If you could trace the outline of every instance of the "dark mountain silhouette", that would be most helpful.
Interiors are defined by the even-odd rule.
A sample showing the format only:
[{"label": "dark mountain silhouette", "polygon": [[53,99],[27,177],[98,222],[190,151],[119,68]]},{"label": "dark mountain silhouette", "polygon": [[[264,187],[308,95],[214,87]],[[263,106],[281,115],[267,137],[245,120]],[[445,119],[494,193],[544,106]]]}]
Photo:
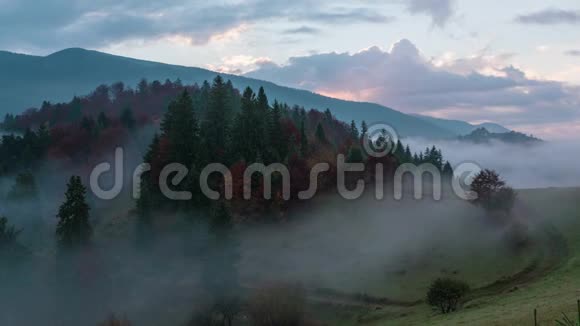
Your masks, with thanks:
[{"label": "dark mountain silhouette", "polygon": [[[133,87],[143,78],[150,80],[180,79],[185,83],[201,83],[205,80],[212,80],[218,73],[205,69],[165,64],[129,58],[77,48],[71,48],[43,57],[4,52],[0,53],[0,114],[21,112],[28,108],[39,107],[44,100],[55,102],[69,101],[75,95],[81,96],[87,94],[100,84],[110,84],[120,81]],[[384,122],[394,126],[402,137],[415,136],[439,138],[451,138],[463,134],[455,129],[433,120],[415,117],[377,104],[346,101],[322,96],[308,91],[284,87],[268,82],[234,75],[222,74],[227,79],[231,80],[236,88],[241,89],[249,86],[256,90],[262,85],[272,100],[276,99],[289,104],[324,110],[328,107],[339,120],[348,122],[352,120],[359,122],[364,120],[368,123]]]}]

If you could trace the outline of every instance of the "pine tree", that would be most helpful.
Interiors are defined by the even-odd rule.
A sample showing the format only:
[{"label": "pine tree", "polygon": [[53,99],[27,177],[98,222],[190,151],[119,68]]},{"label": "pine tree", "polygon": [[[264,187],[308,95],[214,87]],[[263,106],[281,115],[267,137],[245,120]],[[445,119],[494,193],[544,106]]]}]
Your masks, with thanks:
[{"label": "pine tree", "polygon": [[358,129],[354,120],[352,120],[350,126],[350,134],[352,139],[356,141],[358,141],[358,140],[360,136]]},{"label": "pine tree", "polygon": [[316,139],[322,143],[327,143],[327,139],[325,133],[325,132],[321,123],[318,123],[316,130]]},{"label": "pine tree", "polygon": [[448,178],[453,176],[454,172],[452,167],[449,161],[448,161],[444,164],[443,168],[442,173],[443,171],[443,176],[448,177]]},{"label": "pine tree", "polygon": [[263,161],[269,162],[273,160],[273,154],[271,151],[268,129],[268,124],[270,120],[270,116],[271,112],[268,99],[263,87],[260,87],[256,101],[256,114],[253,120],[253,124],[255,137],[254,143],[257,149],[257,151],[262,157]]},{"label": "pine tree", "polygon": [[194,115],[193,102],[188,92],[184,91],[177,99],[171,102],[161,124],[161,129],[163,136],[168,140],[170,148],[169,149],[170,157],[167,157],[171,163],[180,163],[189,168],[194,164],[197,151],[199,147],[199,135],[198,122]]},{"label": "pine tree", "polygon": [[367,121],[362,121],[361,126],[361,142],[362,144],[365,140],[366,141],[368,130],[368,126],[366,122]]},{"label": "pine tree", "polygon": [[138,83],[137,90],[138,88],[138,93],[143,94],[147,94],[149,90],[149,85],[147,80],[145,79],[140,79],[142,80]]},{"label": "pine tree", "polygon": [[235,144],[236,150],[241,157],[248,162],[255,162],[258,154],[257,152],[259,148],[258,142],[259,134],[256,127],[256,120],[258,119],[256,98],[252,89],[248,87],[244,91],[241,100],[241,111],[236,119],[236,124],[234,128],[234,135],[233,140]]},{"label": "pine tree", "polygon": [[229,120],[231,111],[229,105],[231,103],[228,95],[228,91],[222,77],[218,75],[213,82],[209,96],[207,113],[205,122],[203,126],[203,131],[204,139],[209,155],[209,159],[213,162],[221,162],[225,159],[228,143],[230,136],[230,127]]},{"label": "pine tree", "polygon": [[333,121],[333,116],[330,110],[328,108],[324,111],[325,119],[328,123],[329,122]]},{"label": "pine tree", "polygon": [[282,129],[281,121],[282,111],[280,104],[276,100],[273,106],[272,113],[270,117],[269,136],[270,141],[272,145],[272,151],[274,155],[274,161],[282,162],[286,158],[288,150],[287,141],[284,136]]},{"label": "pine tree", "polygon": [[405,162],[409,163],[413,162],[414,158],[413,159],[413,154],[412,154],[409,146],[408,144],[405,148]]},{"label": "pine tree", "polygon": [[69,181],[65,195],[65,202],[60,206],[57,218],[59,219],[56,231],[57,240],[59,245],[64,248],[75,248],[81,246],[86,245],[90,242],[92,235],[92,228],[89,219],[89,207],[86,201],[86,190],[79,176],[72,176]]}]

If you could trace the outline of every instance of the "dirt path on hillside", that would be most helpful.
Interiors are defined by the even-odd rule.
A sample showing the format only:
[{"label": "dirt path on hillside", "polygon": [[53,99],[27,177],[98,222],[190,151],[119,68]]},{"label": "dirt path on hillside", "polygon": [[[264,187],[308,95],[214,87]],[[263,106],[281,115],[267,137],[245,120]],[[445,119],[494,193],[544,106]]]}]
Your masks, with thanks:
[{"label": "dirt path on hillside", "polygon": [[521,287],[531,283],[549,274],[564,264],[569,259],[569,251],[567,243],[563,236],[549,221],[536,216],[532,210],[519,202],[514,208],[515,223],[524,223],[531,229],[533,244],[537,251],[536,256],[528,266],[519,272],[507,277],[498,280],[488,285],[473,290],[464,302],[472,301],[483,297],[496,295],[504,293],[516,291]]}]

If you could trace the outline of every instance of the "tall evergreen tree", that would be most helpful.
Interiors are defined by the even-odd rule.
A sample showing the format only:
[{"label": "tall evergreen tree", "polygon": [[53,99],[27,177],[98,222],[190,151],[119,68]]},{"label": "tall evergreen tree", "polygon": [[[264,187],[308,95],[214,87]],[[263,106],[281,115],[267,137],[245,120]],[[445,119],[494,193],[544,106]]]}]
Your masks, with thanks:
[{"label": "tall evergreen tree", "polygon": [[258,129],[256,127],[256,122],[259,118],[257,111],[257,106],[255,94],[251,88],[247,87],[244,91],[241,100],[241,111],[237,116],[233,140],[235,144],[236,150],[240,156],[248,162],[255,162],[258,155],[260,137]]},{"label": "tall evergreen tree", "polygon": [[170,156],[168,159],[171,163],[180,163],[189,168],[193,165],[199,146],[199,135],[198,122],[194,115],[193,102],[191,97],[187,91],[184,91],[178,98],[170,103],[167,111],[161,124],[161,130],[164,136],[167,140],[170,146],[169,150]]},{"label": "tall evergreen tree", "polygon": [[280,104],[276,100],[273,106],[272,113],[270,117],[269,137],[274,155],[274,161],[282,162],[286,158],[288,151],[287,141],[285,138],[281,123],[282,113],[282,109]]},{"label": "tall evergreen tree", "polygon": [[367,124],[366,121],[362,121],[361,126],[361,140],[364,141],[368,136],[367,137],[368,129],[369,129]]},{"label": "tall evergreen tree", "polygon": [[360,136],[359,131],[354,120],[352,120],[350,126],[350,132],[351,138],[357,142]]},{"label": "tall evergreen tree", "polygon": [[328,142],[326,137],[324,129],[321,123],[318,123],[316,130],[316,139],[322,143],[326,143]]},{"label": "tall evergreen tree", "polygon": [[333,116],[330,110],[328,108],[324,111],[325,119],[327,122],[331,122],[333,120]]},{"label": "tall evergreen tree", "polygon": [[92,235],[92,228],[89,219],[89,207],[86,201],[86,190],[79,176],[72,176],[67,185],[67,190],[65,194],[65,201],[60,207],[57,216],[59,220],[57,226],[56,233],[58,244],[64,248],[75,248],[81,246],[86,245],[90,242]]},{"label": "tall evergreen tree", "polygon": [[228,143],[230,136],[230,126],[229,122],[230,114],[230,108],[228,104],[230,104],[229,93],[222,77],[218,75],[213,82],[209,96],[208,102],[208,108],[205,121],[203,127],[203,131],[204,139],[209,156],[209,159],[213,162],[221,162],[226,158],[226,154]]}]

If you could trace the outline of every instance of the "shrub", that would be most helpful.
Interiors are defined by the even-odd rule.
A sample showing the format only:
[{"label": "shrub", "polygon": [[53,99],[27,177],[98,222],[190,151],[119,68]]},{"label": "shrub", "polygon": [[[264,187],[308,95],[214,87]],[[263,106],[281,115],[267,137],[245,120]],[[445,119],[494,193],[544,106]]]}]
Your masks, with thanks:
[{"label": "shrub", "polygon": [[302,325],[304,318],[304,313],[306,301],[306,294],[304,288],[298,285],[286,284],[278,284],[265,287],[256,291],[250,300],[248,308],[249,315],[253,325],[260,326],[295,326]]},{"label": "shrub", "polygon": [[444,278],[439,278],[432,283],[427,294],[427,301],[430,305],[438,308],[444,314],[456,311],[460,300],[463,297],[469,292],[469,286],[464,282],[452,279]]}]

